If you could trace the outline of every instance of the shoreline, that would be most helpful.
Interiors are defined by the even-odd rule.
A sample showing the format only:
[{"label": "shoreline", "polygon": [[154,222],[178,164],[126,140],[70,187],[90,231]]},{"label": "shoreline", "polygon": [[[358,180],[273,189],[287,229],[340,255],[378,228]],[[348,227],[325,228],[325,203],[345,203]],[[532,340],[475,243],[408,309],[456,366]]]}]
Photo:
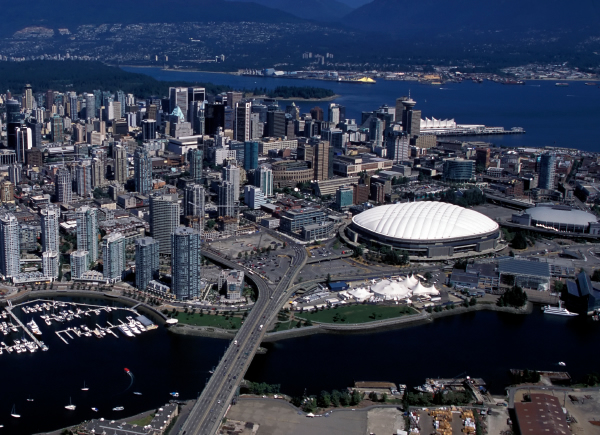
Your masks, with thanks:
[{"label": "shoreline", "polygon": [[[528,315],[533,311],[533,303],[529,301],[525,308],[500,307],[494,304],[480,303],[471,307],[458,306],[454,309],[430,313],[423,312],[409,316],[405,316],[379,321],[345,325],[321,323],[282,331],[268,332],[261,343],[274,342],[292,338],[318,334],[353,334],[357,335],[375,333],[415,326],[432,322],[439,318],[479,311],[492,311],[509,313],[517,315]],[[177,334],[198,336],[222,339],[230,339],[235,336],[238,330],[225,330],[217,328],[179,324],[168,328],[168,331]]]},{"label": "shoreline", "polygon": [[[114,65],[120,68],[122,67],[137,68],[158,68],[163,71],[184,72],[190,72],[214,74],[224,74],[247,77],[253,77],[250,75],[246,76],[238,72],[226,71],[210,71],[194,69],[187,69],[165,68],[160,66],[144,65]],[[574,78],[570,79],[554,78],[535,78],[517,79],[525,82],[532,81],[545,81],[568,82],[587,82],[594,83],[598,86],[600,86],[600,77],[596,78]],[[255,76],[261,78],[284,78],[302,80],[310,80],[333,81],[314,77],[308,78],[303,77],[277,76],[273,77],[267,76]],[[414,82],[420,83],[417,80],[386,80],[383,76],[382,81],[389,81]],[[361,74],[361,72],[348,72],[351,74]],[[466,79],[463,81],[470,81],[470,79]],[[460,82],[450,82],[453,83],[462,83]],[[422,84],[430,84],[428,83],[421,83]]]}]

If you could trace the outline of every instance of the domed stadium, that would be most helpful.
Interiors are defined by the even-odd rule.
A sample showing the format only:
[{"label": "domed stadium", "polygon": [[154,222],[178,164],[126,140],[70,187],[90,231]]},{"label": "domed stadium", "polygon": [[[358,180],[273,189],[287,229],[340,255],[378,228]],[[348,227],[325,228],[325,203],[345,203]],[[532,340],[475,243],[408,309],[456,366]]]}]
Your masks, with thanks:
[{"label": "domed stadium", "polygon": [[450,258],[460,253],[471,253],[477,255],[495,250],[500,239],[499,225],[489,218],[475,211],[447,203],[423,201],[379,206],[359,214],[355,216],[346,233],[352,242],[404,250],[414,257],[439,258]]}]

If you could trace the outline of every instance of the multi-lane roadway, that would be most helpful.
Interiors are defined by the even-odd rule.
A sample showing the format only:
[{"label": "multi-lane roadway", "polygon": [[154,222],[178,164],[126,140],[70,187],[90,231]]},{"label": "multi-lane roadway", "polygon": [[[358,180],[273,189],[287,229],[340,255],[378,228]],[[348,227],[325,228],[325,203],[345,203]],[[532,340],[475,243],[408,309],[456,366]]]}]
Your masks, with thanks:
[{"label": "multi-lane roadway", "polygon": [[[269,323],[289,296],[288,292],[297,274],[306,262],[307,256],[306,249],[294,243],[290,243],[294,253],[289,269],[276,286],[269,286],[261,277],[254,275],[248,277],[254,281],[258,289],[258,295],[256,303],[224,355],[182,427],[179,433],[187,435],[207,435],[216,433],[222,420],[225,415],[237,388],[265,334]],[[203,255],[230,268],[240,269],[239,265],[223,258],[220,252],[210,249],[205,249]]]}]

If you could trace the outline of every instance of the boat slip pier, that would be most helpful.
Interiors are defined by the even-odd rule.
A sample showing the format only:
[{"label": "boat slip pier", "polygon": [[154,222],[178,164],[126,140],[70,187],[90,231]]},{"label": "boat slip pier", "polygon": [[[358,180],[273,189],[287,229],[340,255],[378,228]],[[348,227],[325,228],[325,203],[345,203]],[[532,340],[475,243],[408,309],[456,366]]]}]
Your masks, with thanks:
[{"label": "boat slip pier", "polygon": [[[12,333],[18,333],[21,328],[21,339],[13,339],[14,345],[8,345],[4,342],[0,342],[0,355],[4,352],[10,353],[14,352],[18,353],[30,351],[35,353],[38,349],[49,350],[45,343],[37,338],[43,334],[38,324],[45,324],[50,327],[54,321],[59,324],[82,321],[79,325],[70,326],[61,330],[55,330],[54,333],[66,344],[78,337],[91,337],[102,338],[109,335],[118,338],[117,330],[126,337],[132,338],[146,331],[151,330],[157,327],[154,323],[144,316],[139,314],[134,308],[105,306],[82,303],[38,299],[15,305],[10,304],[4,311],[0,312],[0,333],[6,336]],[[118,324],[114,324],[107,320],[103,326],[96,322],[90,326],[90,319],[95,316],[99,316],[102,311],[109,313],[116,311],[125,311],[131,313],[124,321],[118,318]],[[16,309],[20,309],[31,318],[25,325],[15,314]]]}]

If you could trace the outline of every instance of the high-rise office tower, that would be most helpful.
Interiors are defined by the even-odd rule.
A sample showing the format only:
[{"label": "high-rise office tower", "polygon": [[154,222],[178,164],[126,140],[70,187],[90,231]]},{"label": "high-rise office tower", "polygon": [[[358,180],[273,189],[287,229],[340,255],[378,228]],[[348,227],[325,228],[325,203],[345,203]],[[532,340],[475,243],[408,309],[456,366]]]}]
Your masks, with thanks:
[{"label": "high-rise office tower", "polygon": [[183,115],[183,121],[187,121],[188,105],[188,88],[182,87],[169,87],[170,110],[171,114],[175,109],[178,106]]},{"label": "high-rise office tower", "polygon": [[255,169],[258,167],[258,163],[259,145],[258,141],[244,141],[244,169],[247,171]]},{"label": "high-rise office tower", "polygon": [[409,97],[408,99],[400,100],[403,106],[402,117],[402,127],[405,132],[411,137],[420,135],[421,110],[414,110],[414,107],[417,103]]},{"label": "high-rise office tower", "polygon": [[204,101],[194,101],[190,103],[190,111],[189,115],[192,128],[195,135],[205,135],[205,105]]},{"label": "high-rise office tower", "polygon": [[102,153],[96,157],[92,161],[91,167],[92,181],[92,188],[103,186],[107,184],[105,176],[106,171],[105,158],[104,154]]},{"label": "high-rise office tower", "polygon": [[135,152],[134,157],[134,178],[136,191],[144,195],[149,194],[152,190],[152,160],[147,150],[143,148],[138,147]]},{"label": "high-rise office tower", "polygon": [[266,166],[262,165],[255,171],[255,185],[260,188],[263,193],[267,197],[273,196],[273,173],[272,169]]},{"label": "high-rise office tower", "polygon": [[16,156],[17,162],[21,163],[25,163],[25,157],[26,151],[32,148],[32,133],[31,129],[24,126],[16,128]]},{"label": "high-rise office tower", "polygon": [[43,119],[37,119],[31,118],[26,122],[26,126],[31,129],[32,147],[37,148],[41,147],[42,141],[41,133],[42,129]]},{"label": "high-rise office tower", "polygon": [[16,129],[20,127],[21,123],[21,116],[20,112],[21,108],[19,102],[13,99],[8,99],[5,104],[6,110],[6,123],[7,137],[7,147],[10,149],[15,149],[17,145]]},{"label": "high-rise office tower", "polygon": [[179,225],[180,215],[180,207],[178,201],[177,195],[161,195],[158,194],[150,196],[150,230],[154,239],[159,242],[159,250],[160,254],[170,254],[170,236]]},{"label": "high-rise office tower", "polygon": [[374,147],[382,147],[382,143],[384,130],[384,122],[380,119],[374,116],[370,118],[369,131],[369,139],[374,142]]},{"label": "high-rise office tower", "polygon": [[41,220],[41,234],[42,250],[43,252],[50,251],[58,252],[60,247],[59,243],[59,211],[57,206],[51,204],[47,208],[40,210]]},{"label": "high-rise office tower", "polygon": [[188,184],[184,191],[184,216],[199,216],[204,219],[205,201],[205,192],[204,187],[198,184]]},{"label": "high-rise office tower", "polygon": [[118,90],[115,95],[115,101],[120,103],[119,112],[118,117],[116,113],[115,112],[115,117],[123,118],[125,114],[126,102],[126,96],[124,92],[120,90]]},{"label": "high-rise office tower", "polygon": [[290,105],[286,106],[286,108],[285,113],[290,115],[293,120],[297,120],[300,119],[300,110],[298,106],[297,107],[293,101]]},{"label": "high-rise office tower", "polygon": [[340,108],[337,104],[331,103],[328,109],[328,121],[334,125],[334,127],[338,125],[341,121],[340,120]]},{"label": "high-rise office tower", "polygon": [[491,153],[490,148],[477,148],[476,151],[476,162],[477,166],[481,166],[484,170],[488,168],[490,165],[490,159]]},{"label": "high-rise office tower", "polygon": [[156,120],[152,119],[144,119],[146,120],[142,120],[141,124],[142,130],[142,139],[143,141],[147,141],[156,139],[156,124],[157,126]]},{"label": "high-rise office tower", "polygon": [[91,119],[93,119],[97,117],[96,112],[96,98],[94,94],[92,93],[86,93],[88,94],[84,94],[86,105],[86,110],[85,114],[86,118]]},{"label": "high-rise office tower", "polygon": [[188,161],[190,166],[189,169],[190,175],[196,184],[202,182],[203,156],[203,151],[200,147],[195,149],[190,149],[187,154]]},{"label": "high-rise office tower", "polygon": [[152,238],[148,237],[144,237],[136,240],[135,245],[135,249],[136,255],[135,259],[136,271],[136,287],[140,290],[145,290],[147,287],[150,281],[158,277],[159,269],[159,243]]},{"label": "high-rise office tower", "polygon": [[121,145],[117,145],[114,150],[114,158],[115,162],[114,177],[116,181],[122,184],[126,183],[128,177],[127,152],[126,148]]},{"label": "high-rise office tower", "polygon": [[55,177],[55,191],[57,202],[62,203],[69,204],[72,200],[72,178],[71,173],[66,167],[62,166],[58,170]]},{"label": "high-rise office tower", "polygon": [[203,104],[206,98],[206,93],[205,88],[201,87],[189,87],[188,90],[187,102],[189,107],[188,116],[187,120],[194,126],[194,118],[197,114],[198,109],[202,107],[203,109]]},{"label": "high-rise office tower", "polygon": [[281,111],[267,111],[267,137],[276,137],[281,138],[285,137],[286,133],[286,123],[285,112]]},{"label": "high-rise office tower", "polygon": [[172,284],[172,291],[178,300],[190,300],[200,296],[201,286],[201,271],[200,267],[201,259],[201,236],[199,231],[186,227],[181,227],[176,229],[172,235],[170,244],[171,250]]},{"label": "high-rise office tower", "polygon": [[103,272],[104,278],[111,280],[117,281],[121,280],[126,267],[125,244],[125,238],[122,233],[116,232],[105,237],[102,242]]},{"label": "high-rise office tower", "polygon": [[265,204],[265,195],[259,187],[248,185],[244,186],[244,201],[250,209],[257,210],[261,208],[261,206]]},{"label": "high-rise office tower", "polygon": [[235,128],[236,132],[235,137],[237,141],[241,142],[245,142],[250,140],[251,132],[251,124],[250,120],[251,110],[251,102],[238,102],[235,111],[236,116],[235,119]]},{"label": "high-rise office tower", "polygon": [[24,90],[24,106],[23,106],[26,111],[30,111],[33,109],[34,101],[33,95],[32,88],[30,84],[26,84]]},{"label": "high-rise office tower", "polygon": [[94,264],[98,259],[98,224],[97,209],[86,206],[76,209],[77,237],[77,244],[78,250],[87,251],[88,253],[89,262]]},{"label": "high-rise office tower", "polygon": [[14,197],[14,184],[9,181],[5,180],[1,182],[0,183],[0,202],[7,202],[14,203],[15,198]]},{"label": "high-rise office tower", "polygon": [[76,94],[72,93],[69,97],[68,99],[69,105],[69,109],[68,114],[72,121],[77,121],[79,118],[78,99]]},{"label": "high-rise office tower", "polygon": [[213,135],[217,132],[219,127],[224,128],[225,126],[225,105],[216,103],[210,103],[205,105],[205,135]]},{"label": "high-rise office tower", "polygon": [[54,114],[51,119],[51,125],[52,141],[56,143],[64,143],[64,125],[63,120],[58,114]]},{"label": "high-rise office tower", "polygon": [[243,96],[244,95],[240,92],[230,91],[231,92],[227,92],[227,105],[228,107],[235,108],[238,103],[242,100]]},{"label": "high-rise office tower", "polygon": [[89,263],[90,265],[89,255],[88,251],[78,249],[70,254],[71,278],[72,279],[74,278],[79,279],[85,272],[89,270]]},{"label": "high-rise office tower", "polygon": [[260,113],[251,113],[250,118],[250,136],[251,140],[260,139],[264,134],[264,123],[260,122]]},{"label": "high-rise office tower", "polygon": [[549,153],[545,153],[540,156],[539,177],[538,188],[551,190],[554,189],[555,174],[556,160],[556,155]]},{"label": "high-rise office tower", "polygon": [[45,108],[48,110],[52,109],[51,108],[54,104],[54,91],[50,89],[46,91],[45,98]]},{"label": "high-rise office tower", "polygon": [[87,198],[91,195],[92,191],[92,171],[91,162],[88,158],[78,163],[75,169],[75,178],[76,192],[79,196],[83,198]]},{"label": "high-rise office tower", "polygon": [[99,90],[95,90],[93,91],[94,99],[94,117],[99,117],[100,108],[102,105],[102,92]]},{"label": "high-rise office tower", "polygon": [[233,184],[234,188],[234,200],[237,200],[239,198],[240,188],[240,169],[234,164],[231,163],[222,169],[222,179],[229,182]]},{"label": "high-rise office tower", "polygon": [[313,170],[313,179],[319,181],[328,179],[330,171],[329,169],[330,163],[330,149],[329,142],[325,141],[321,141],[317,139],[314,139],[309,142],[298,147],[298,160],[303,160],[311,163],[311,166]]},{"label": "high-rise office tower", "polygon": [[312,119],[316,121],[324,121],[323,114],[324,113],[322,108],[318,106],[316,106],[310,110],[310,114]]},{"label": "high-rise office tower", "polygon": [[218,200],[218,205],[217,207],[219,216],[222,217],[228,216],[232,217],[236,217],[235,204],[235,189],[233,183],[227,181],[223,181],[217,188]]},{"label": "high-rise office tower", "polygon": [[410,147],[408,134],[403,131],[395,131],[390,128],[386,129],[385,145],[387,152],[387,158],[390,159],[394,163],[400,163],[409,160]]},{"label": "high-rise office tower", "polygon": [[17,219],[12,213],[0,213],[0,273],[6,278],[14,277],[20,273],[20,249],[19,226]]},{"label": "high-rise office tower", "polygon": [[54,279],[58,278],[59,274],[59,251],[47,251],[42,253],[42,268],[44,276],[48,278]]},{"label": "high-rise office tower", "polygon": [[21,181],[21,177],[22,165],[18,163],[14,163],[8,167],[9,179],[9,181],[15,185],[16,185]]}]

